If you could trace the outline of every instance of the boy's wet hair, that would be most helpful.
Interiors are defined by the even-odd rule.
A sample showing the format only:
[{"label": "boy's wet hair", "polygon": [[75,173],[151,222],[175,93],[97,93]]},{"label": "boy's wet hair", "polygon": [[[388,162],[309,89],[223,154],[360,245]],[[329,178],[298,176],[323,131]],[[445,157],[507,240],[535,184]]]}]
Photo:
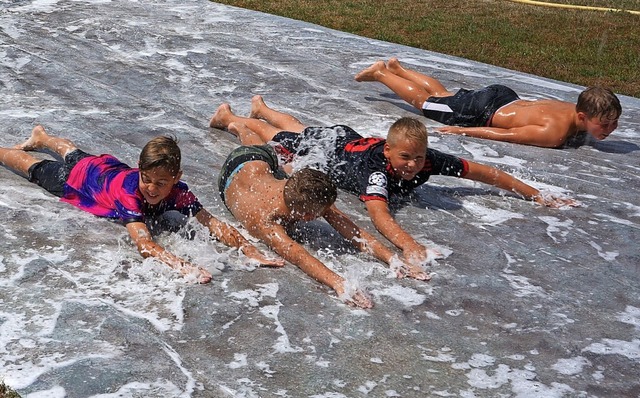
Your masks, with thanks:
[{"label": "boy's wet hair", "polygon": [[576,111],[584,113],[587,117],[592,118],[596,117],[600,118],[604,118],[608,120],[615,120],[619,118],[622,112],[622,108],[618,97],[609,88],[598,86],[586,88],[579,96],[576,105]]},{"label": "boy's wet hair", "polygon": [[138,167],[142,171],[147,171],[159,167],[163,168],[173,175],[177,175],[181,168],[181,152],[175,137],[171,136],[158,136],[149,141],[144,147],[140,154]]},{"label": "boy's wet hair", "polygon": [[428,144],[428,132],[426,126],[420,121],[414,118],[408,117],[402,117],[392,124],[392,125],[389,129],[386,140],[388,144],[392,146],[397,144],[401,140],[408,140],[416,144]]},{"label": "boy's wet hair", "polygon": [[309,168],[304,168],[292,174],[285,184],[284,191],[284,200],[286,205],[289,209],[298,213],[317,213],[333,204],[337,197],[337,190],[336,186],[331,180],[328,175],[320,171]]}]

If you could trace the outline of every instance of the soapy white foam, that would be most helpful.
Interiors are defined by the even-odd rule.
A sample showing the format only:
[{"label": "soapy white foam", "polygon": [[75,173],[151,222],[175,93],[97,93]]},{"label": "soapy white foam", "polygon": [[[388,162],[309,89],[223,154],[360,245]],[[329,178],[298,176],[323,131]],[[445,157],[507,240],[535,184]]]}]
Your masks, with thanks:
[{"label": "soapy white foam", "polygon": [[232,369],[236,369],[247,366],[247,354],[243,353],[235,353],[234,356],[234,360],[227,365],[228,367]]},{"label": "soapy white foam", "polygon": [[599,256],[607,261],[614,261],[619,254],[618,252],[614,251],[603,251],[601,246],[596,243],[597,242],[589,241],[590,246],[594,248],[597,252]]},{"label": "soapy white foam", "polygon": [[20,38],[23,34],[24,31],[14,24],[10,18],[9,20],[0,20],[0,30],[14,40]]},{"label": "soapy white foam", "polygon": [[640,331],[640,308],[628,305],[624,312],[618,314],[616,318],[621,322],[626,323],[632,325],[636,327],[636,329]]},{"label": "soapy white foam", "polygon": [[365,383],[357,388],[358,391],[366,395],[367,395],[373,391],[378,385],[379,384],[374,381],[366,381]]},{"label": "soapy white foam", "polygon": [[160,379],[150,383],[140,382],[133,382],[125,384],[116,391],[112,393],[92,395],[91,398],[114,398],[148,396],[158,396],[156,397],[167,396],[180,397],[185,396],[181,390],[170,381]]},{"label": "soapy white foam", "polygon": [[304,350],[302,347],[295,347],[291,345],[290,341],[286,332],[278,317],[279,310],[282,305],[279,301],[276,305],[262,306],[259,311],[268,318],[272,319],[276,326],[276,330],[280,335],[277,340],[273,347],[276,352],[281,353],[285,353],[300,352]]},{"label": "soapy white foam", "polygon": [[59,0],[34,0],[29,4],[13,7],[11,11],[18,12],[26,13],[33,12],[40,12],[49,13],[54,11],[59,8],[57,7]]},{"label": "soapy white foam", "polygon": [[[447,350],[441,350],[434,355],[431,355],[425,352],[422,353],[422,359],[432,362],[438,362],[443,363],[450,362],[455,363],[456,357],[448,352]],[[424,350],[430,352],[433,350]]]},{"label": "soapy white foam", "polygon": [[537,88],[547,88],[551,90],[556,90],[563,91],[569,93],[576,93],[576,100],[578,95],[582,90],[568,85],[552,81],[531,76],[515,75],[512,77],[507,77],[508,80],[510,80],[520,83],[526,83],[536,87]]},{"label": "soapy white foam", "polygon": [[32,392],[23,397],[28,398],[63,398],[67,396],[66,392],[64,388],[60,386],[55,386],[49,389]]},{"label": "soapy white foam", "polygon": [[572,358],[560,359],[551,367],[559,373],[563,375],[573,376],[582,373],[585,367],[591,366],[591,362],[587,359],[581,356]]},{"label": "soapy white foam", "polygon": [[538,218],[543,221],[548,225],[546,229],[547,235],[556,243],[566,242],[567,236],[572,229],[573,221],[569,219],[562,221],[558,218],[553,216],[539,216]]},{"label": "soapy white foam", "polygon": [[[302,352],[304,348],[292,346],[285,330],[278,317],[279,311],[282,304],[276,300],[276,304],[270,305],[264,305],[260,307],[260,313],[273,321],[277,332],[281,334],[273,346],[275,352],[280,353]],[[264,297],[276,298],[278,287],[277,283],[270,283],[268,284],[259,284],[257,290],[247,290],[240,292],[232,292],[229,296],[248,300],[251,306],[257,307]]]},{"label": "soapy white foam", "polygon": [[491,375],[489,370],[474,368],[467,373],[468,383],[472,386],[481,390],[496,389],[509,384],[515,397],[520,398],[534,398],[541,397],[560,398],[574,391],[569,385],[553,382],[548,386],[536,380],[537,376],[533,371],[522,369],[513,369],[504,364],[499,364]]},{"label": "soapy white foam", "polygon": [[111,355],[84,353],[72,359],[68,359],[71,353],[53,353],[46,356],[39,357],[35,363],[31,360],[23,361],[18,363],[10,362],[3,365],[4,380],[6,384],[17,390],[25,388],[32,384],[42,375],[55,370],[71,366],[82,361],[94,359],[109,359],[115,357],[118,350],[116,348],[101,342],[94,349],[106,348],[107,350],[111,351]]},{"label": "soapy white foam", "polygon": [[385,296],[392,298],[397,301],[408,307],[416,306],[422,304],[426,299],[426,295],[418,293],[415,289],[395,284],[394,285],[380,289],[373,290],[372,292],[376,297]]},{"label": "soapy white foam", "polygon": [[543,288],[534,284],[530,282],[529,278],[519,275],[518,275],[504,273],[500,275],[508,281],[510,285],[515,291],[514,295],[517,297],[529,297],[533,296],[543,298],[549,297],[546,293]]},{"label": "soapy white foam", "polygon": [[14,58],[8,58],[6,51],[0,51],[0,65],[4,66],[8,68],[16,70],[19,74],[21,68],[31,62],[31,56],[22,56]]},{"label": "soapy white foam", "polygon": [[640,339],[632,339],[631,341],[627,341],[614,339],[603,339],[598,343],[592,343],[581,351],[586,352],[590,352],[603,355],[620,355],[640,363]]},{"label": "soapy white foam", "polygon": [[473,160],[482,163],[488,163],[501,164],[519,168],[523,167],[527,163],[525,160],[508,156],[501,156],[499,153],[488,146],[480,143],[472,142],[462,142],[461,146],[472,155]]},{"label": "soapy white foam", "polygon": [[629,220],[619,218],[611,215],[600,213],[596,213],[595,216],[601,217],[612,222],[619,224],[628,226],[632,226],[636,228],[640,228],[636,224]]},{"label": "soapy white foam", "polygon": [[501,224],[512,219],[522,219],[526,217],[522,214],[503,209],[492,209],[482,205],[481,204],[468,201],[464,201],[462,204],[463,208],[472,214],[473,218],[472,224],[480,228],[484,228],[486,226],[493,226]]},{"label": "soapy white foam", "polygon": [[312,395],[309,397],[314,398],[350,398],[345,395],[340,393],[334,392],[324,392],[326,393]]}]

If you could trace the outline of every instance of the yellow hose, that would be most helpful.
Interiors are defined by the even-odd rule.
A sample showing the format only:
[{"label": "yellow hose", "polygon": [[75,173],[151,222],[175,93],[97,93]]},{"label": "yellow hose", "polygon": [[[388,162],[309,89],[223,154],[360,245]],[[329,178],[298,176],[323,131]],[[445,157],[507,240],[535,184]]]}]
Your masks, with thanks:
[{"label": "yellow hose", "polygon": [[640,15],[640,11],[627,10],[610,8],[585,6],[565,4],[553,3],[531,0],[509,0],[509,1],[521,3],[526,4],[543,6],[561,8],[576,9],[597,11],[620,12],[624,12],[633,14]]}]

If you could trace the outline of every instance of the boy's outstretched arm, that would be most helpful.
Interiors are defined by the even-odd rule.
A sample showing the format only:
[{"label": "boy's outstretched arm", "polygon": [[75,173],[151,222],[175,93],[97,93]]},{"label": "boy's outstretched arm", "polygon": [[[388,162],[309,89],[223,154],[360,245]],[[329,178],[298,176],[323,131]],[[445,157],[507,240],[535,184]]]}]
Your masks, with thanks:
[{"label": "boy's outstretched arm", "polygon": [[399,264],[398,277],[408,276],[420,280],[429,280],[430,276],[420,266],[409,263],[402,262],[390,249],[373,236],[358,226],[342,212],[338,210],[335,206],[331,206],[323,215],[327,222],[343,236],[350,241],[363,252],[370,253],[380,260],[391,266]]},{"label": "boy's outstretched arm", "polygon": [[270,259],[264,255],[233,227],[219,220],[203,207],[195,216],[198,221],[209,229],[210,233],[227,246],[239,248],[248,257],[257,260],[261,265],[279,267],[284,266],[284,260],[280,259]]},{"label": "boy's outstretched arm", "polygon": [[569,198],[558,198],[548,195],[542,195],[539,190],[530,186],[510,175],[496,168],[469,161],[467,161],[468,165],[468,171],[464,178],[489,184],[497,187],[517,194],[526,199],[533,200],[538,203],[547,206],[556,208],[564,206],[577,206],[577,202]]},{"label": "boy's outstretched arm", "polygon": [[153,257],[163,262],[173,269],[178,270],[181,274],[186,275],[195,270],[198,282],[201,283],[208,283],[212,277],[210,273],[203,268],[193,265],[169,252],[152,240],[152,236],[144,222],[131,222],[126,224],[126,227],[139,252],[144,258]]},{"label": "boy's outstretched arm", "polygon": [[[335,290],[338,296],[342,298],[347,294],[345,287],[345,280],[339,275],[328,268],[320,261],[307,252],[304,247],[289,237],[284,228],[280,225],[275,225],[267,226],[263,225],[257,226],[251,231],[253,235],[262,240],[278,254],[291,263],[295,265],[308,275],[317,281]],[[362,292],[356,291],[351,294],[346,303],[362,308],[370,308],[374,305],[369,297]]]},{"label": "boy's outstretched arm", "polygon": [[[380,200],[370,200],[365,202],[365,206],[374,225],[378,231],[397,247],[403,251],[403,256],[411,262],[422,263],[426,261],[428,257],[428,250],[409,235],[395,220],[391,214],[387,202]],[[433,253],[437,255],[440,253]]]},{"label": "boy's outstretched arm", "polygon": [[510,128],[484,127],[472,127],[444,126],[437,129],[439,132],[451,134],[464,135],[471,137],[528,145],[551,148],[557,148],[562,146],[567,138],[567,134],[561,131],[557,130],[557,126],[527,125],[528,126]]}]

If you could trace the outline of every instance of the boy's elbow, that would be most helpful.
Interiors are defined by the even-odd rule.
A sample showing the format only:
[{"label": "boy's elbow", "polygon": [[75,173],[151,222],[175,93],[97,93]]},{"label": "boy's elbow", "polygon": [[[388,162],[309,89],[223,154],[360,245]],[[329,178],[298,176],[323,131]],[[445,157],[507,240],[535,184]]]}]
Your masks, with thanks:
[{"label": "boy's elbow", "polygon": [[563,146],[567,139],[566,135],[560,134],[549,134],[539,138],[530,143],[533,145],[546,148],[559,148]]},{"label": "boy's elbow", "polygon": [[564,139],[554,139],[552,140],[546,140],[539,143],[536,145],[538,146],[546,148],[556,149],[560,148],[564,145],[565,141]]}]

